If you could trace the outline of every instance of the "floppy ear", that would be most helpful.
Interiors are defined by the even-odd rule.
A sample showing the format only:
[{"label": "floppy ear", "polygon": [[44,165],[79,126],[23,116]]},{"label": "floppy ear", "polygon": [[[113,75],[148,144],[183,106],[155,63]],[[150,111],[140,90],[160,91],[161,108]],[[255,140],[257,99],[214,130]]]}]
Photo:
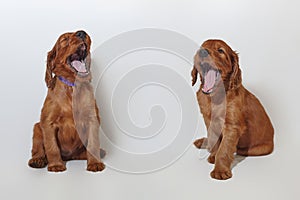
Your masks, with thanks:
[{"label": "floppy ear", "polygon": [[198,71],[197,70],[195,66],[193,66],[193,70],[191,71],[192,81],[192,86],[194,86],[197,80]]},{"label": "floppy ear", "polygon": [[56,56],[56,54],[55,45],[52,50],[49,53],[48,51],[47,59],[46,72],[45,77],[45,81],[48,88],[52,89],[54,88],[56,79],[52,77],[54,76],[52,74],[54,67],[54,60]]},{"label": "floppy ear", "polygon": [[232,68],[232,72],[230,77],[229,88],[230,89],[234,89],[238,87],[241,83],[242,79],[241,75],[241,71],[239,67],[239,63],[238,54],[236,52],[232,52],[231,58]]}]

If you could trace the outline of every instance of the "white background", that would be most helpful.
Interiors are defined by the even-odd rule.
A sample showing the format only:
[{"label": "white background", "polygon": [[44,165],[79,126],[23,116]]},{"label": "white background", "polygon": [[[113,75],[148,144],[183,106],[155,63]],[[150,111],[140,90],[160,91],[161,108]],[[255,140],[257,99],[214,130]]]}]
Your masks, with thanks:
[{"label": "white background", "polygon": [[[45,2],[41,1],[1,1],[0,16],[1,29],[0,40],[1,75],[0,84],[1,94],[0,103],[1,137],[0,199],[82,199],[86,198],[103,199],[210,199],[239,199],[299,199],[299,169],[300,159],[298,146],[299,140],[299,109],[298,105],[300,94],[298,73],[300,37],[300,17],[299,12],[300,2],[295,0],[240,0],[181,1],[163,0],[142,1],[134,0],[128,1],[54,0]],[[27,162],[30,157],[32,130],[32,126],[39,119],[40,111],[46,92],[44,77],[46,54],[52,47],[58,36],[64,32],[85,29],[93,39],[93,49],[112,37],[123,32],[148,27],[168,29],[185,35],[200,44],[208,38],[221,38],[227,41],[231,47],[239,52],[244,84],[247,88],[259,97],[269,114],[275,127],[275,152],[268,157],[246,158],[233,169],[234,178],[222,182],[213,180],[208,176],[213,167],[204,160],[199,159],[199,152],[192,146],[175,164],[157,172],[139,175],[127,174],[108,168],[102,173],[93,174],[85,171],[85,162],[81,161],[68,162],[68,172],[58,174],[48,173],[45,169],[35,170],[27,167]],[[181,74],[186,80],[190,80],[190,74]],[[199,132],[197,137],[206,135]]]}]

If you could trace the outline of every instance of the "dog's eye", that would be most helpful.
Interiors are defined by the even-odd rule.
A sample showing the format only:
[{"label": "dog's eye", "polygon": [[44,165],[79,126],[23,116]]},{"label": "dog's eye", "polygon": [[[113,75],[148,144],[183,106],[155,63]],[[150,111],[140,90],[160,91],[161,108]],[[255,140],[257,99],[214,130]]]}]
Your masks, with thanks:
[{"label": "dog's eye", "polygon": [[224,54],[225,53],[223,49],[221,48],[219,48],[218,51],[220,54]]}]

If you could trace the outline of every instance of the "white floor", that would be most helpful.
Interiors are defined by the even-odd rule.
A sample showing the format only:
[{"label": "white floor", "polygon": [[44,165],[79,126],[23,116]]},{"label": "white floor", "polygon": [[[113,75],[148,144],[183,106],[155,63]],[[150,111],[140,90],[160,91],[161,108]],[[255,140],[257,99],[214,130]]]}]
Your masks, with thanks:
[{"label": "white floor", "polygon": [[[300,140],[299,111],[300,86],[299,76],[300,16],[298,10],[300,6],[299,1],[270,0],[224,1],[213,0],[209,1],[139,1],[135,0],[102,2],[90,1],[65,1],[50,1],[45,3],[33,0],[27,1],[9,1],[1,3],[0,14],[1,21],[0,52],[1,61],[0,96],[0,131],[1,135],[0,148],[1,165],[0,170],[0,199],[82,199],[87,198],[117,200],[124,199],[136,200],[169,199],[244,199],[271,199],[278,200],[285,199],[296,200],[300,194],[299,189],[299,174],[300,156],[298,147]],[[172,30],[186,36],[200,45],[207,38],[222,38],[230,43],[239,53],[244,85],[259,97],[271,118],[275,128],[275,151],[271,156],[244,159],[233,168],[233,178],[226,181],[217,181],[210,178],[209,174],[213,167],[203,157],[204,152],[200,152],[192,146],[174,163],[163,169],[150,173],[134,174],[117,171],[108,166],[103,172],[95,174],[85,171],[86,165],[84,161],[67,162],[67,171],[59,174],[49,173],[46,169],[36,170],[27,166],[31,148],[32,126],[39,118],[40,111],[46,92],[44,76],[46,53],[51,49],[57,37],[63,32],[84,29],[90,34],[93,40],[93,50],[114,36],[124,32],[149,27]],[[205,135],[202,118],[199,117],[197,138]],[[148,123],[143,114],[139,118],[138,113],[132,113],[138,123]],[[180,74],[186,81],[190,80],[189,69]],[[109,150],[104,162],[109,163],[113,156]],[[131,164],[137,166],[144,164],[133,160]],[[190,91],[197,90],[188,86]]]},{"label": "white floor", "polygon": [[[276,144],[277,149],[273,155],[267,157],[253,158],[247,158],[241,162],[233,169],[234,177],[227,181],[217,181],[213,180],[208,176],[213,167],[204,160],[199,160],[197,151],[193,148],[190,148],[181,159],[171,166],[163,170],[153,173],[138,175],[129,174],[118,172],[109,168],[101,173],[94,174],[85,171],[85,162],[81,161],[75,161],[67,163],[68,171],[63,173],[58,174],[48,173],[45,169],[41,170],[37,170],[31,169],[26,166],[28,156],[26,145],[18,146],[15,144],[14,149],[6,152],[12,157],[4,159],[1,168],[1,199],[18,199],[22,198],[27,199],[79,199],[95,197],[101,199],[188,199],[201,198],[250,199],[297,199],[298,191],[298,181],[297,166],[300,161],[298,153],[290,151],[293,144],[285,145]],[[13,152],[27,151],[23,155],[23,159],[16,160]],[[16,140],[19,138],[10,137]],[[19,139],[26,138],[21,136]]]}]

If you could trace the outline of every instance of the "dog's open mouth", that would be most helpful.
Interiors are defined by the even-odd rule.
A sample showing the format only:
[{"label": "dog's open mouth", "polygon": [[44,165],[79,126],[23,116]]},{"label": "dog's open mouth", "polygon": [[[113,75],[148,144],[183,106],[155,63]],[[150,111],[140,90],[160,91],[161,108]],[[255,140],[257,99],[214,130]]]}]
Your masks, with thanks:
[{"label": "dog's open mouth", "polygon": [[214,90],[218,84],[221,78],[221,74],[220,71],[214,68],[207,63],[203,63],[205,64],[201,64],[201,68],[203,75],[203,83],[202,92],[206,94],[211,94]]},{"label": "dog's open mouth", "polygon": [[78,75],[83,76],[85,76],[89,74],[89,68],[87,64],[87,58],[86,60],[87,54],[86,46],[87,45],[83,44],[81,45],[80,45],[76,52],[68,57],[68,64],[76,71]]}]

